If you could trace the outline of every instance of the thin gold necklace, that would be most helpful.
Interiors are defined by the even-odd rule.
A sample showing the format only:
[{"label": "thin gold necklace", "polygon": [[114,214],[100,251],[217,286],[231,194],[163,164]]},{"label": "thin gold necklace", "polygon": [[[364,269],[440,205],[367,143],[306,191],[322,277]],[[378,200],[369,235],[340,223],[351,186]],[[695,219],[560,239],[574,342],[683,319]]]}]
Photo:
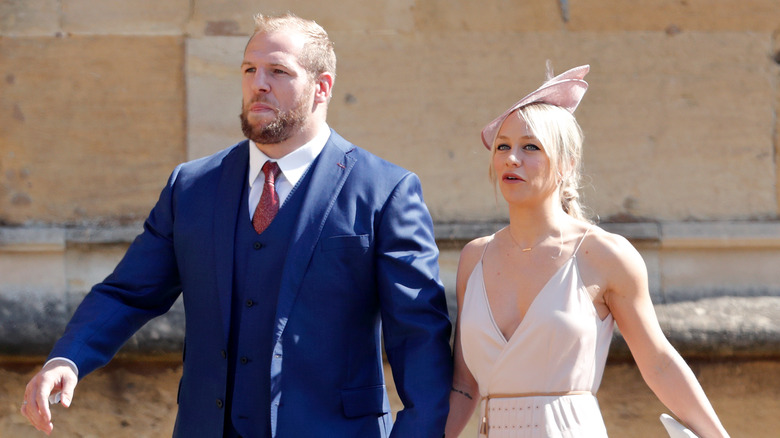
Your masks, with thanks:
[{"label": "thin gold necklace", "polygon": [[[507,227],[507,230],[510,235],[510,237],[515,246],[521,250],[521,252],[529,252],[546,240],[552,236],[546,236],[541,239],[532,246],[523,248],[517,241],[511,232],[511,228]],[[562,232],[558,232],[560,240],[559,251],[557,255],[550,258],[556,258],[561,256],[563,247],[563,239]]]}]

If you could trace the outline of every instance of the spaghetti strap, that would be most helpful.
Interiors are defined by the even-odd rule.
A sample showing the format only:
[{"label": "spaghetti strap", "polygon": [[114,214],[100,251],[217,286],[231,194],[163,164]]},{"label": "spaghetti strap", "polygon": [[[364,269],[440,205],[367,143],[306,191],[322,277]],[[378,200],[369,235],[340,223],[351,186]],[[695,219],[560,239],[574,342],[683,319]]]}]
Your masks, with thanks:
[{"label": "spaghetti strap", "polygon": [[586,230],[583,234],[578,243],[572,255],[572,257],[576,256],[577,253],[579,249],[585,238],[593,226],[592,223]]},{"label": "spaghetti strap", "polygon": [[487,242],[486,243],[483,249],[483,251],[480,257],[480,262],[482,262],[484,255],[486,252],[487,248],[494,238],[496,233],[493,233],[490,237],[489,241]]}]

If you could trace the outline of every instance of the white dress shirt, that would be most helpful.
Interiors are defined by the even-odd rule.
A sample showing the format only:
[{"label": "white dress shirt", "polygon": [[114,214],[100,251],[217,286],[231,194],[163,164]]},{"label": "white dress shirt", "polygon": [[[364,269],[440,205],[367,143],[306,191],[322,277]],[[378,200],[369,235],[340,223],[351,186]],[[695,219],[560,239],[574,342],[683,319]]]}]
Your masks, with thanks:
[{"label": "white dress shirt", "polygon": [[267,160],[276,161],[282,172],[275,182],[275,186],[279,199],[281,207],[294,187],[323,149],[330,135],[330,128],[325,123],[314,138],[299,148],[277,160],[271,159],[258,148],[254,142],[250,140],[249,167],[248,178],[250,189],[248,201],[249,207],[250,221],[253,215],[262,194],[265,177],[262,171],[262,167]]}]

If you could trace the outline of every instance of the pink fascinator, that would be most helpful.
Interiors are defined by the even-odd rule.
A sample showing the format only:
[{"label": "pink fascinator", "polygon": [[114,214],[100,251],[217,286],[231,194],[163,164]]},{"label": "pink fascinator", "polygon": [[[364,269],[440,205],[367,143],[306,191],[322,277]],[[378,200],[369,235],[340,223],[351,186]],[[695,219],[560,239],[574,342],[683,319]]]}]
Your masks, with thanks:
[{"label": "pink fascinator", "polygon": [[548,63],[548,79],[536,90],[521,99],[501,115],[486,125],[481,134],[483,143],[489,151],[504,120],[514,111],[529,104],[541,102],[561,107],[573,114],[582,99],[588,87],[588,83],[583,80],[585,76],[589,71],[589,64],[573,68],[557,76],[553,77]]}]

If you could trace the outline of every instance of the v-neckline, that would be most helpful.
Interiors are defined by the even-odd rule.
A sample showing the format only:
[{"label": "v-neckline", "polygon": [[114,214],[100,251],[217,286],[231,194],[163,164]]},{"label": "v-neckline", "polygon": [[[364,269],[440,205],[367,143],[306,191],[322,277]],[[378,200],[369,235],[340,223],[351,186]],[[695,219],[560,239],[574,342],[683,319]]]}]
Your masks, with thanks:
[{"label": "v-neckline", "polygon": [[531,311],[541,295],[545,292],[551,282],[560,274],[564,267],[570,264],[576,257],[576,253],[571,255],[568,260],[557,269],[556,271],[547,281],[532,300],[522,318],[511,334],[508,340],[497,323],[493,314],[485,283],[484,266],[483,259],[480,258],[479,263],[482,274],[482,289],[488,315],[496,332],[505,345],[508,345],[515,336],[515,335],[524,324],[528,315]]}]

